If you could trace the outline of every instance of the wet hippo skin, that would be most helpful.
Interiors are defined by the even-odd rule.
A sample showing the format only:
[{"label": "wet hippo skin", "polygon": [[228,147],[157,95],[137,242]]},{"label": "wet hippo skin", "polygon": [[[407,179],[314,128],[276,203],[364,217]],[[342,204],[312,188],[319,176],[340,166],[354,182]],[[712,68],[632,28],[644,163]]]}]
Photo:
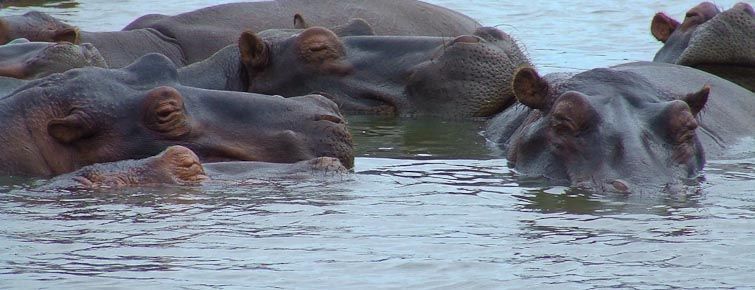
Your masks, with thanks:
[{"label": "wet hippo skin", "polygon": [[490,121],[485,135],[505,152],[510,165],[525,176],[544,177],[555,184],[569,185],[601,191],[631,191],[654,190],[694,180],[700,173],[707,157],[718,157],[725,153],[727,148],[744,137],[755,135],[755,94],[733,83],[705,72],[684,66],[660,63],[638,62],[607,68],[594,69],[574,75],[558,73],[540,77],[534,69],[526,68],[519,70],[514,78],[513,87],[519,103]]},{"label": "wet hippo skin", "polygon": [[3,134],[0,138],[4,144],[13,144],[0,148],[0,175],[33,176],[48,177],[72,171],[90,164],[153,156],[171,145],[182,145],[194,151],[203,162],[222,161],[259,161],[289,163],[324,156],[337,158],[348,167],[353,167],[353,148],[350,135],[336,105],[322,96],[312,95],[293,98],[284,98],[248,93],[206,90],[183,86],[178,83],[176,67],[164,56],[150,53],[124,69],[81,68],[50,76],[27,83],[0,100],[0,117]]}]

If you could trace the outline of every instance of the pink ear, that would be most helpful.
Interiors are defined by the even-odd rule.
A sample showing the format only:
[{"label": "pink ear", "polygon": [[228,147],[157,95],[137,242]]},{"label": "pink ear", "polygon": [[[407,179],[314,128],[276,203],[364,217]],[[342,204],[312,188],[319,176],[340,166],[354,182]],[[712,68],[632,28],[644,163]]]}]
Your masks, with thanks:
[{"label": "pink ear", "polygon": [[665,43],[671,35],[677,28],[680,24],[679,22],[673,19],[661,12],[658,12],[654,17],[651,22],[651,32],[654,37],[658,40]]},{"label": "pink ear", "polygon": [[266,43],[257,35],[253,32],[249,31],[243,31],[238,42],[242,62],[254,68],[261,68],[267,65],[270,56]]},{"label": "pink ear", "polygon": [[549,90],[549,86],[546,80],[540,77],[536,70],[530,67],[522,67],[515,73],[512,85],[513,92],[518,101],[524,105],[533,109],[546,110],[550,107],[548,96]]}]

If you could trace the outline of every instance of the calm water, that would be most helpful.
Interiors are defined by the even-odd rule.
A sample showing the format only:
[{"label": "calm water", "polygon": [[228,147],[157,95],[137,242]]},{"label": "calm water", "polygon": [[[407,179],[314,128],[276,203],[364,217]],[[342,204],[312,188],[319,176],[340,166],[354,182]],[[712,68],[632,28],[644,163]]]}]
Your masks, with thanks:
[{"label": "calm water", "polygon": [[[737,148],[730,160],[710,160],[701,189],[684,194],[591,194],[560,187],[544,187],[536,181],[519,180],[479,135],[483,125],[472,122],[444,122],[436,120],[403,120],[361,117],[349,119],[357,145],[356,175],[307,181],[255,180],[193,188],[142,188],[116,192],[38,193],[26,191],[27,184],[0,186],[0,289],[133,289],[142,287],[174,289],[289,288],[330,289],[390,288],[496,289],[675,288],[750,288],[755,286],[755,141],[750,140]],[[661,9],[680,19],[696,1],[481,1],[439,0],[432,2],[465,12],[487,25],[496,25],[518,38],[538,67],[545,72],[572,71],[651,58],[660,45],[648,33],[651,16]],[[177,13],[224,1],[147,1],[102,1],[54,1],[41,9],[89,30],[116,30],[145,12]],[[0,10],[0,15],[23,13],[31,7],[11,7]],[[717,2],[728,9],[735,1]]]}]

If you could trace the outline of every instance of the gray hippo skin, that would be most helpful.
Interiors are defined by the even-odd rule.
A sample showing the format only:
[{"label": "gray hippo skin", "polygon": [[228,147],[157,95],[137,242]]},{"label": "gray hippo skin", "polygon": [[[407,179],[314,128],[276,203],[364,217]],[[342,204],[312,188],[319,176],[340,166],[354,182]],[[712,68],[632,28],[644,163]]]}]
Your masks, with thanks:
[{"label": "gray hippo skin", "polygon": [[127,160],[89,165],[76,171],[58,176],[50,180],[35,190],[58,190],[62,189],[73,190],[101,188],[115,188],[137,186],[185,185],[193,186],[202,184],[242,182],[251,178],[295,179],[315,177],[327,175],[333,176],[349,172],[336,158],[328,157],[321,157],[289,164],[248,161],[243,161],[208,163],[202,164],[199,158],[193,151],[186,147],[177,145],[169,147],[158,155],[142,159]]},{"label": "gray hippo skin", "polygon": [[407,116],[439,116],[449,118],[492,116],[515,101],[509,84],[515,68],[530,63],[511,37],[499,30],[487,27],[478,28],[473,35],[463,35],[455,38],[408,36],[361,36],[339,37],[329,30],[319,27],[311,27],[292,37],[266,40],[251,32],[242,33],[236,46],[226,47],[207,60],[182,68],[178,75],[184,85],[223,90],[241,90],[287,97],[317,92],[335,101],[345,114],[377,114]]},{"label": "gray hippo skin", "polygon": [[541,77],[532,68],[523,68],[515,75],[513,85],[519,104],[511,107],[491,121],[485,135],[500,147],[506,155],[510,166],[526,176],[544,177],[554,183],[579,187],[600,191],[636,191],[672,188],[695,179],[700,173],[706,158],[721,156],[729,145],[734,144],[743,137],[755,135],[755,94],[735,84],[708,73],[684,66],[649,62],[638,62],[607,68],[594,69],[578,74],[551,74]]},{"label": "gray hippo skin", "polygon": [[107,67],[106,62],[95,47],[87,43],[76,45],[66,42],[57,43],[53,42],[30,42],[25,39],[17,39],[7,44],[0,46],[0,76],[22,79],[31,79],[40,78],[53,73],[63,72],[75,68],[90,66]]},{"label": "gray hippo skin", "polygon": [[750,4],[740,3],[722,13],[714,4],[705,1],[689,10],[686,14],[684,21],[680,23],[663,13],[656,14],[651,23],[651,33],[660,41],[664,43],[663,47],[657,53],[653,61],[671,63],[694,67],[717,75],[734,82],[750,90],[755,92],[755,12]]},{"label": "gray hippo skin", "polygon": [[298,13],[306,15],[308,23],[329,28],[343,24],[345,19],[362,18],[372,25],[377,35],[413,35],[449,37],[473,33],[475,29],[481,25],[470,17],[446,8],[414,0],[353,0],[349,1],[335,0],[280,0],[274,1],[249,2],[222,4],[172,16],[150,14],[136,20],[122,30],[129,30],[145,28],[153,28],[168,36],[175,38],[184,46],[189,63],[201,60],[226,46],[235,42],[239,33],[248,30],[256,32],[269,29],[290,27],[290,17]]},{"label": "gray hippo skin", "polygon": [[341,1],[305,0],[236,3],[217,5],[173,16],[148,15],[138,19],[122,31],[96,32],[80,31],[76,28],[46,14],[34,11],[21,15],[0,18],[0,45],[16,38],[26,38],[33,41],[68,41],[73,43],[90,42],[98,48],[111,67],[123,67],[142,55],[153,52],[164,54],[176,64],[181,66],[203,60],[227,45],[235,43],[240,33],[247,30],[257,31],[292,27],[292,16],[303,12],[309,20],[305,23],[294,23],[294,28],[305,28],[310,23],[331,28],[344,24],[346,19],[360,18],[372,24],[377,34],[453,36],[472,33],[480,24],[464,15],[445,8],[417,1],[352,1],[345,3]]},{"label": "gray hippo skin", "polygon": [[206,90],[183,86],[178,83],[176,67],[161,54],[149,54],[124,69],[80,68],[33,81],[17,89],[0,101],[0,128],[3,132],[0,141],[4,145],[0,150],[0,175],[49,177],[72,171],[91,164],[152,156],[172,145],[180,145],[190,148],[205,162],[220,161],[259,161],[287,163],[310,159],[321,156],[335,157],[349,167],[353,166],[353,149],[351,137],[335,104],[322,96],[312,95],[288,99],[248,93]]}]

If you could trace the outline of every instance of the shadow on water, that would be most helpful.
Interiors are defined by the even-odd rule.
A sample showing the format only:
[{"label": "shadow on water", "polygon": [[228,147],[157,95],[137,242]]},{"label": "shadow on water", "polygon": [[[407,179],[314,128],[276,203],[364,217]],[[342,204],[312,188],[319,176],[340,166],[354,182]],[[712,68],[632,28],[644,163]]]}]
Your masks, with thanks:
[{"label": "shadow on water", "polygon": [[0,9],[7,7],[40,7],[55,8],[64,9],[75,8],[80,4],[76,1],[64,0],[0,0]]}]

